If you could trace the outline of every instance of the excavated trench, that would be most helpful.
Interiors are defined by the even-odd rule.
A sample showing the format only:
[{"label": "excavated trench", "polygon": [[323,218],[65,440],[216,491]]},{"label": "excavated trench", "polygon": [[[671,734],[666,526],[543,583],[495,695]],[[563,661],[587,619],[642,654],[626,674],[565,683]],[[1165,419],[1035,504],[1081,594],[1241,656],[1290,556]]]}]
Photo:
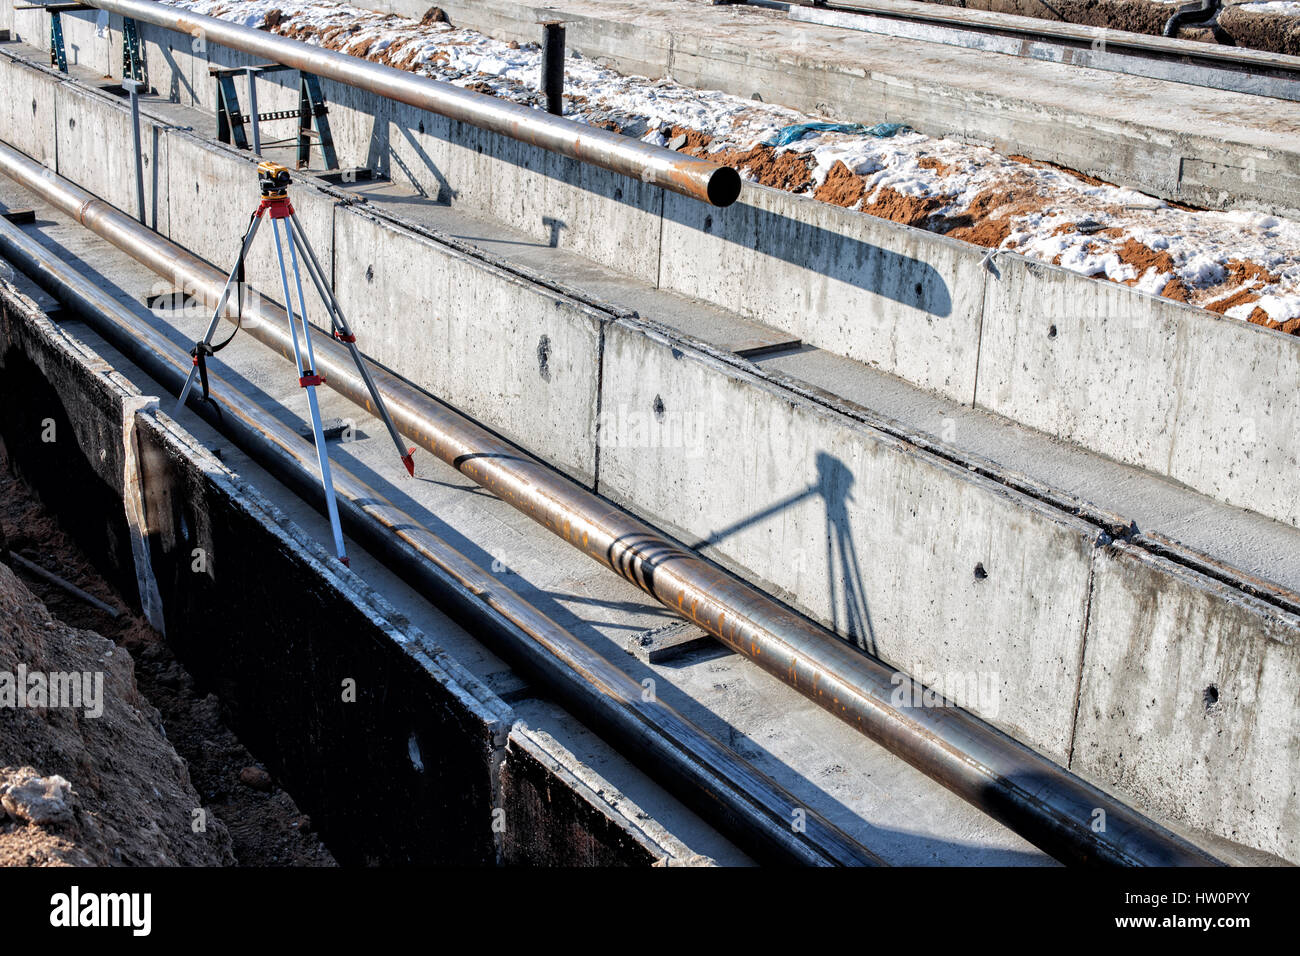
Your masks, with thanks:
[{"label": "excavated trench", "polygon": [[[0,659],[13,658],[30,670],[90,671],[114,659],[107,675],[102,718],[56,708],[0,710],[0,773],[12,783],[26,766],[43,778],[60,777],[70,784],[69,814],[0,815],[0,865],[148,865],[335,866],[334,858],[297,804],[227,725],[219,697],[198,684],[177,659],[167,642],[95,568],[19,474],[0,441],[0,597],[9,618],[0,629]],[[89,603],[24,565],[24,561],[37,565],[96,598],[106,609]]]}]

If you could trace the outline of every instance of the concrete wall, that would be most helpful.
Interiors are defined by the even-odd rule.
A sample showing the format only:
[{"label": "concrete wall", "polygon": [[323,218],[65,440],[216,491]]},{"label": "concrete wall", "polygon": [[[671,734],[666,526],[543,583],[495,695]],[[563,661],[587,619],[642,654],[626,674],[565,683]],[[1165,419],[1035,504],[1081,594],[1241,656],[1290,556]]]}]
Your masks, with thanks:
[{"label": "concrete wall", "polygon": [[696,865],[712,862],[693,853],[652,818],[579,761],[553,737],[520,722],[512,729],[506,747],[506,760],[502,770],[502,796],[507,815],[504,824],[502,859],[507,865],[571,866]]},{"label": "concrete wall", "polygon": [[[602,437],[600,493],[668,528],[686,542],[710,541],[707,552],[898,668],[914,673],[978,670],[997,680],[998,706],[972,710],[1061,763],[1068,759],[1073,689],[1077,683],[1094,527],[1045,508],[852,420],[791,397],[759,377],[727,366],[679,343],[618,323],[608,332],[605,357],[606,416],[616,415],[615,398],[650,422],[643,435],[615,428]],[[679,422],[685,442],[675,442]]]},{"label": "concrete wall", "polygon": [[[703,299],[958,401],[969,402],[1278,520],[1300,524],[1300,507],[1286,489],[1300,455],[1300,394],[1277,384],[1295,380],[1300,363],[1300,340],[1009,254],[1000,254],[993,269],[981,267],[984,249],[749,183],[737,205],[721,211],[488,132],[329,82],[325,86],[341,166],[365,165],[471,214],[501,220],[538,242],[572,250],[651,285]],[[147,32],[149,62],[175,63],[191,84],[177,95],[211,109],[215,86],[206,73],[209,63],[244,66],[250,58],[214,45],[195,52],[189,39],[172,34],[171,51],[156,31]],[[227,262],[232,238],[242,233],[240,206],[226,204],[211,236],[190,245],[213,262]],[[258,83],[263,111],[296,106],[296,78],[289,72]],[[209,197],[237,195],[245,172],[236,165],[231,179],[213,178]],[[262,261],[254,274],[266,294],[280,300],[279,280]],[[23,118],[0,111],[0,121],[39,148]],[[124,176],[113,202],[134,210],[133,188]],[[604,21],[579,21],[571,37],[597,36]],[[525,9],[509,0],[492,0],[483,11]],[[171,83],[168,65],[151,83]],[[61,158],[70,170],[80,161],[71,153]],[[242,105],[247,106],[246,83],[238,81]],[[120,54],[109,65],[120,74]]]},{"label": "concrete wall", "polygon": [[[995,709],[974,701],[970,708],[1062,763],[1085,759],[1085,735],[1140,734],[1135,710],[1110,707],[1074,726],[1075,702],[1096,694],[1096,667],[1112,667],[1107,680],[1137,686],[1162,672],[1138,654],[1114,662],[1103,650],[1147,631],[1147,611],[1119,606],[1112,617],[1095,544],[1097,529],[781,388],[760,373],[677,334],[650,331],[636,319],[613,320],[557,294],[528,285],[484,257],[467,257],[355,202],[333,207],[332,242],[319,239],[363,344],[385,362],[586,483],[642,514],[886,660],[915,673],[992,675],[999,687]],[[1239,835],[1254,846],[1298,858],[1295,848],[1247,822],[1253,793],[1295,785],[1300,769],[1296,751],[1276,742],[1276,721],[1267,725],[1261,758],[1226,774],[1232,794],[1216,823],[1198,807],[1197,778],[1176,769],[1187,759],[1221,767],[1228,758],[1208,745],[1191,755],[1148,743],[1138,770],[1090,757],[1087,766],[1103,784],[1121,788],[1142,777],[1139,806],[1181,821]],[[244,191],[252,174],[247,155],[209,145],[193,134],[171,128],[165,152],[172,167],[169,224],[172,238],[216,261],[230,261],[239,224],[199,215],[183,201],[176,184],[196,182],[214,198]],[[988,340],[1029,365],[1032,343],[1083,334],[1089,319],[1068,320],[1069,297],[1060,292],[1058,337],[1050,339],[1029,303],[1044,297],[1030,283],[1060,272],[999,255],[983,282],[1005,284],[1009,314],[1029,316],[1021,324],[991,325]],[[1264,605],[1239,605],[1239,645],[1295,665],[1297,624]],[[1146,558],[1171,621],[1190,621],[1208,586],[1174,587],[1181,579],[1200,580],[1171,562]],[[303,182],[297,189],[305,223],[330,220],[331,192]],[[1195,310],[1178,309],[1164,320],[1193,327],[1209,320]],[[1285,336],[1222,323],[1223,329],[1286,345]],[[1228,613],[1235,591],[1211,595],[1216,614]],[[972,267],[959,246],[946,244],[960,275]],[[1118,381],[1113,394],[1158,392],[1147,379],[1143,389]],[[1090,345],[1083,341],[1059,361],[1080,363]],[[1206,667],[1223,655],[1219,645],[1204,645]],[[1168,428],[1166,420],[1151,418],[1152,434]],[[1107,370],[1107,352],[1097,351],[1096,367]],[[1037,360],[1049,374],[1060,374],[1045,357]],[[1292,720],[1294,701],[1276,705]],[[1212,622],[1189,640],[1207,640]],[[1162,374],[1191,376],[1186,365]],[[1075,402],[1097,403],[1086,390]],[[1131,421],[1121,406],[1111,418]]]},{"label": "concrete wall", "polygon": [[[512,710],[261,496],[162,413],[137,407],[139,393],[108,364],[60,329],[9,284],[0,282],[0,388],[13,399],[0,403],[0,432],[13,462],[96,565],[129,600],[135,594],[136,568],[125,521],[123,425],[133,427],[150,562],[161,596],[168,640],[200,683],[220,696],[233,727],[292,793],[340,861],[349,864],[619,864],[703,863],[653,819],[633,819],[609,783],[543,734],[516,723]],[[343,701],[343,680],[355,681],[356,701]],[[55,441],[39,440],[48,420],[55,422]],[[196,548],[206,560],[195,567]]]},{"label": "concrete wall", "polygon": [[1288,383],[1300,382],[1300,339],[1105,282],[1076,282],[1052,267],[1007,254],[996,259],[997,276],[988,278],[976,403],[1002,415],[1184,483],[1218,499],[1294,524],[1300,524],[1300,503],[1288,478],[1300,465],[1300,393]]},{"label": "concrete wall", "polygon": [[[588,485],[595,481],[596,431],[603,315],[591,309],[350,206],[338,206],[334,213],[336,289],[363,350],[421,387]],[[413,275],[423,275],[423,282],[410,282]]]},{"label": "concrete wall", "polygon": [[1300,719],[1295,692],[1300,683],[1300,649],[1297,619],[1198,575],[1173,571],[1167,564],[1128,545],[1098,550],[1090,605],[1087,647],[1072,767],[1105,781],[1139,805],[1167,806],[1177,794],[1176,818],[1188,825],[1295,862],[1300,859],[1300,808],[1293,769],[1300,765]]},{"label": "concrete wall", "polygon": [[[55,89],[54,110],[58,172],[135,217],[139,215],[139,204],[136,191],[134,138],[130,123],[123,125],[121,105],[105,94],[87,90],[75,84],[61,82]],[[167,175],[168,171],[167,145],[169,141],[162,124],[141,116],[141,144],[145,222],[165,235],[168,231]]]},{"label": "concrete wall", "polygon": [[666,192],[659,286],[723,305],[734,312],[789,332],[807,342],[881,369],[954,400],[969,403],[974,396],[985,276],[978,247],[777,190],[746,183],[739,202],[721,210]]}]

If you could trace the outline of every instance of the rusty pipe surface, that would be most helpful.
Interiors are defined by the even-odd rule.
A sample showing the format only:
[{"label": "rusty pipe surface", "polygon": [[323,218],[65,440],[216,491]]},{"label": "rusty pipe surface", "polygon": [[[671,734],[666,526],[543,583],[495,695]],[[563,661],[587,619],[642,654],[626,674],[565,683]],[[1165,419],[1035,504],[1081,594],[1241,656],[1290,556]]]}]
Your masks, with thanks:
[{"label": "rusty pipe surface", "polygon": [[[400,431],[453,467],[846,722],[1058,859],[1074,863],[1124,865],[1216,865],[1219,860],[964,710],[953,706],[896,706],[893,701],[933,700],[912,680],[711,563],[391,373],[377,367],[373,376]],[[221,272],[97,198],[8,147],[0,146],[0,170],[153,270],[216,301],[226,278]],[[365,385],[342,344],[317,333],[317,371],[326,373],[327,385],[375,415]],[[262,299],[245,309],[247,332],[288,358],[293,348],[282,312]],[[1106,824],[1100,832],[1093,830],[1098,810],[1104,811]]]},{"label": "rusty pipe surface", "polygon": [[[804,803],[664,701],[644,699],[642,685],[556,621],[336,462],[332,471],[340,512],[349,534],[412,585],[548,689],[575,714],[624,747],[627,754],[744,849],[763,860],[810,865],[883,865],[883,860],[814,811],[806,810],[803,831],[792,829],[789,822]],[[0,253],[98,332],[160,384],[178,394],[192,365],[190,356],[164,333],[137,318],[111,293],[99,287],[16,226],[0,219]],[[218,375],[211,373],[212,397],[222,408],[219,416],[204,402],[194,409],[304,499],[321,507],[320,480],[313,444]]]},{"label": "rusty pipe surface", "polygon": [[434,79],[220,19],[197,14],[148,0],[94,0],[91,6],[234,49],[460,121],[719,206],[731,205],[739,195],[742,181],[735,169],[659,147],[611,131],[579,123]]}]

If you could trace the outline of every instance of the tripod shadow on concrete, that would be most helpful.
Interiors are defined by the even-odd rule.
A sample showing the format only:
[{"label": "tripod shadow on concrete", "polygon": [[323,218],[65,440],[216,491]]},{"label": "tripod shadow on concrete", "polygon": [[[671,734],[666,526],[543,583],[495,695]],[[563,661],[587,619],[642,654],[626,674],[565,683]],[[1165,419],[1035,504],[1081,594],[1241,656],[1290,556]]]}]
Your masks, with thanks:
[{"label": "tripod shadow on concrete", "polygon": [[817,452],[816,459],[817,478],[811,485],[691,545],[692,550],[699,551],[716,546],[725,539],[747,528],[768,520],[799,503],[811,498],[821,499],[825,520],[825,554],[831,629],[845,636],[861,649],[873,655],[877,653],[877,643],[848,507],[853,500],[851,490],[855,480],[852,472],[839,458],[826,452]]}]

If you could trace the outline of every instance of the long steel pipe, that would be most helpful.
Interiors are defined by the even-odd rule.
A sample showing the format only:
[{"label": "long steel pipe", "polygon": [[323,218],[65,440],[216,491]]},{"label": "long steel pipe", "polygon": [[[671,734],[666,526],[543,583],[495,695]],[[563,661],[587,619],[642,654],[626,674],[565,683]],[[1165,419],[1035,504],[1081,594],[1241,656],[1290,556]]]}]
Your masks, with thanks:
[{"label": "long steel pipe", "polygon": [[[625,749],[630,758],[678,794],[685,802],[758,859],[808,865],[883,865],[881,858],[813,811],[807,811],[803,830],[789,826],[801,801],[662,700],[645,700],[643,686],[591,647],[337,462],[332,475],[343,520],[353,538],[533,679],[537,679],[568,708]],[[191,367],[191,357],[163,333],[132,315],[118,298],[98,286],[17,227],[0,219],[0,253],[99,333],[160,384],[178,393]],[[323,501],[314,446],[215,372],[209,376],[221,415],[202,402],[194,409],[286,485],[314,504]]]},{"label": "long steel pipe", "polygon": [[[967,712],[952,706],[895,706],[893,700],[930,700],[903,675],[729,574],[394,375],[378,368],[373,376],[399,429],[422,447],[746,657],[1057,858],[1069,862],[1133,865],[1213,865],[1218,860]],[[226,278],[221,272],[78,187],[8,147],[0,146],[0,170],[159,274],[200,293],[215,303]],[[316,359],[330,386],[374,415],[366,387],[342,345],[319,333]],[[248,333],[288,358],[293,352],[282,312],[263,300],[253,304]]]},{"label": "long steel pipe", "polygon": [[451,84],[242,25],[146,0],[92,0],[91,6],[292,67],[473,125],[719,206],[731,205],[739,195],[741,183],[737,170],[659,147],[604,129],[583,124]]}]

